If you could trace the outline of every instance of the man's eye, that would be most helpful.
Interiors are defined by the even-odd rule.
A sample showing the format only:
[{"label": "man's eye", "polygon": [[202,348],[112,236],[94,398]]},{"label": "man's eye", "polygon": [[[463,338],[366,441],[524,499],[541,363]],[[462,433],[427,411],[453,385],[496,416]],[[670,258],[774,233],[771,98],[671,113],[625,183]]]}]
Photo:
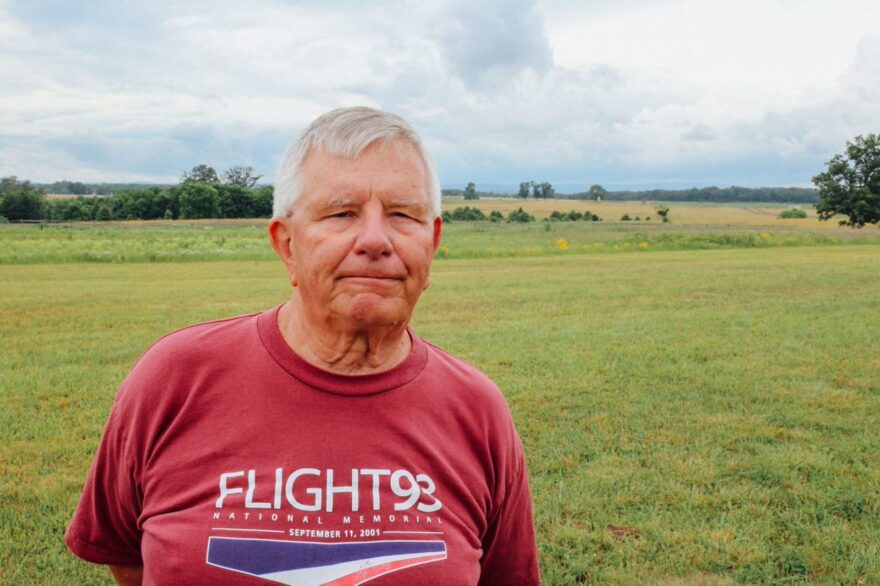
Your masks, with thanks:
[{"label": "man's eye", "polygon": [[345,218],[352,217],[354,216],[353,212],[349,211],[342,211],[333,214],[332,213],[330,217],[337,218]]},{"label": "man's eye", "polygon": [[409,219],[414,219],[413,217],[408,214],[401,212],[396,212],[392,213],[392,217],[397,217]]}]

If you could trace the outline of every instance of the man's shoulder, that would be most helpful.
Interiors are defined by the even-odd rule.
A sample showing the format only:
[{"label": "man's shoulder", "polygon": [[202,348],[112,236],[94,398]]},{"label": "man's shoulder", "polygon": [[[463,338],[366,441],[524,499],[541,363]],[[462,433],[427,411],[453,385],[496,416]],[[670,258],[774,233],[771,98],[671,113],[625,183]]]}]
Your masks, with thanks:
[{"label": "man's shoulder", "polygon": [[456,391],[465,395],[468,400],[478,400],[487,401],[506,410],[506,401],[501,391],[495,382],[475,366],[460,358],[433,342],[422,339],[425,343],[430,354],[429,367],[442,373],[445,386],[453,386]]},{"label": "man's shoulder", "polygon": [[192,381],[210,378],[210,373],[226,370],[247,359],[247,353],[260,343],[255,319],[261,314],[257,313],[202,322],[186,326],[164,335],[151,345],[135,363],[121,386],[116,399],[124,402],[151,400],[161,396],[169,400],[181,392],[185,394]]},{"label": "man's shoulder", "polygon": [[249,314],[200,322],[174,330],[160,337],[143,354],[140,361],[172,358],[176,361],[183,359],[196,359],[229,358],[222,352],[238,347],[246,339],[250,337],[256,338],[256,320],[260,313]]},{"label": "man's shoulder", "polygon": [[476,367],[434,343],[426,341],[430,357],[426,369],[432,395],[438,398],[435,407],[439,407],[451,419],[450,430],[456,426],[469,432],[471,445],[488,445],[494,457],[509,456],[521,448],[506,398],[496,383]]}]

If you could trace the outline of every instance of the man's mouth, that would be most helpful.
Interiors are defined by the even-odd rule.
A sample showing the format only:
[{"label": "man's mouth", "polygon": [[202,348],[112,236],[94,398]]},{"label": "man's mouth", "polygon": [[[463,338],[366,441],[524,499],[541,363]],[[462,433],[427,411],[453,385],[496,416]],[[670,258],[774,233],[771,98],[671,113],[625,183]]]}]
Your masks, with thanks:
[{"label": "man's mouth", "polygon": [[339,279],[362,279],[394,281],[404,280],[405,276],[382,274],[350,274],[340,276]]}]

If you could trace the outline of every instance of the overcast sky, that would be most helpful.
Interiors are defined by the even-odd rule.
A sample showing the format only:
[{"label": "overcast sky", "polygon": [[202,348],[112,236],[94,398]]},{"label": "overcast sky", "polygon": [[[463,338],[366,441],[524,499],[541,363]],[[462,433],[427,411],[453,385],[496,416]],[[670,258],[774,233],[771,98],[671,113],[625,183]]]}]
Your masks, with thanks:
[{"label": "overcast sky", "polygon": [[699,0],[371,2],[251,0],[246,2],[153,0],[149,2],[0,0],[0,173],[41,182],[58,180],[175,182],[191,166],[204,162],[220,170],[235,164],[252,165],[271,182],[282,151],[315,116],[337,106],[370,105],[401,114],[418,128],[436,159],[443,185],[453,188],[473,179],[479,188],[512,186],[522,180],[552,181],[560,192],[582,190],[597,182],[611,189],[746,185],[807,185],[828,159],[856,135],[880,132],[880,6],[875,0]]}]

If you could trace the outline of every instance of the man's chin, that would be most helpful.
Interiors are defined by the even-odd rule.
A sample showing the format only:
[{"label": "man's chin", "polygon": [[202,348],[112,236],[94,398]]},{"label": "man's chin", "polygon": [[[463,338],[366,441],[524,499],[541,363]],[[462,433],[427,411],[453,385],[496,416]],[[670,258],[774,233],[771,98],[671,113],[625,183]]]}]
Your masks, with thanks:
[{"label": "man's chin", "polygon": [[361,294],[356,296],[348,301],[337,315],[359,329],[384,328],[407,325],[411,312],[402,307],[402,302],[398,300],[377,299],[374,295]]}]

